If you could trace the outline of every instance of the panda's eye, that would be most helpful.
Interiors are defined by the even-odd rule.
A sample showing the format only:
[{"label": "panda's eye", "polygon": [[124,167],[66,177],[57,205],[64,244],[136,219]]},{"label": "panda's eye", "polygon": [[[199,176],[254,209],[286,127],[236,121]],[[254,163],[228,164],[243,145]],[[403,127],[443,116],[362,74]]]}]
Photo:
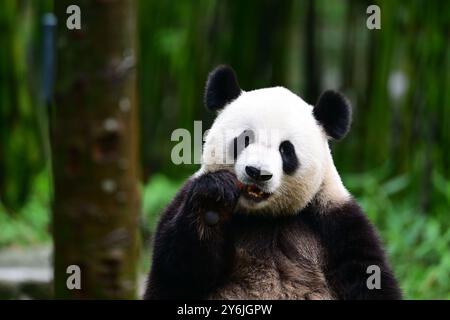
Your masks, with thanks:
[{"label": "panda's eye", "polygon": [[250,142],[250,137],[249,136],[245,136],[245,139],[244,144],[245,148],[249,146]]},{"label": "panda's eye", "polygon": [[235,160],[241,151],[246,148],[252,143],[254,143],[255,139],[254,131],[250,130],[244,130],[239,136],[233,139],[233,156]]},{"label": "panda's eye", "polygon": [[295,172],[299,165],[299,162],[293,145],[290,141],[286,140],[287,141],[284,141],[280,144],[279,149],[283,164],[283,171],[288,174]]},{"label": "panda's eye", "polygon": [[280,145],[279,149],[281,154],[284,155],[282,154],[286,155],[288,153],[293,151],[293,145],[288,141],[283,141]]}]

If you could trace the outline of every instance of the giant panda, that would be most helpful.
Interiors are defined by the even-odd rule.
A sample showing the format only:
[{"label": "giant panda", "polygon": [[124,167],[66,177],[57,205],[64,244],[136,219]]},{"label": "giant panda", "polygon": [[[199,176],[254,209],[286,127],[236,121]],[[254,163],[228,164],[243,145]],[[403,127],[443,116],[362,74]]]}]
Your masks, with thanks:
[{"label": "giant panda", "polygon": [[[347,99],[336,91],[325,91],[314,106],[308,104],[295,94],[281,86],[243,92],[231,67],[221,65],[209,74],[205,91],[205,104],[209,110],[219,112],[205,139],[201,167],[183,186],[162,215],[154,239],[153,260],[144,298],[149,299],[401,299],[401,291],[388,263],[376,231],[351,195],[344,186],[334,164],[329,146],[329,139],[341,140],[350,128],[351,108]],[[369,265],[379,267],[380,287],[374,288],[367,285]]]}]

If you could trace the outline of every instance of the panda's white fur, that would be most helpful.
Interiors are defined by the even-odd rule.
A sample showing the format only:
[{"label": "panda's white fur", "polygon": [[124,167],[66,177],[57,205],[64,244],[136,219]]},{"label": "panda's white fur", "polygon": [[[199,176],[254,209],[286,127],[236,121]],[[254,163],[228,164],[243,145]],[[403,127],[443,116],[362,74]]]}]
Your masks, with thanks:
[{"label": "panda's white fur", "polygon": [[[205,173],[225,169],[234,172],[239,180],[245,184],[248,182],[244,167],[249,165],[259,167],[274,174],[263,190],[272,194],[267,200],[260,202],[254,202],[241,196],[238,203],[239,209],[251,212],[264,212],[290,214],[295,214],[313,200],[318,202],[321,207],[326,208],[346,202],[350,196],[343,184],[333,162],[326,133],[313,115],[313,106],[309,105],[298,96],[282,86],[248,91],[244,91],[233,101],[224,107],[219,113],[211,128],[207,133],[204,145],[202,159],[202,165],[196,176]],[[283,172],[279,146],[284,140],[289,140],[294,146],[299,162],[299,168],[291,175],[287,175]],[[229,147],[234,138],[245,130],[253,130],[256,135],[256,141],[251,144],[240,153],[235,162]]]}]

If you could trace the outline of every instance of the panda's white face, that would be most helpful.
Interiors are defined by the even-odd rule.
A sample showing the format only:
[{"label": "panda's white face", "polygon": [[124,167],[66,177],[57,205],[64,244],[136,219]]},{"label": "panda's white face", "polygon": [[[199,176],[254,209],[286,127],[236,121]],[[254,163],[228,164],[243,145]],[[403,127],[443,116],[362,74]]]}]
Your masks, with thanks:
[{"label": "panda's white face", "polygon": [[201,173],[225,169],[234,172],[242,185],[242,194],[238,203],[239,209],[251,212],[296,212],[306,206],[318,192],[332,163],[326,134],[313,115],[313,107],[287,89],[280,87],[274,87],[241,93],[236,99],[227,105],[219,114],[207,135],[204,146]]}]

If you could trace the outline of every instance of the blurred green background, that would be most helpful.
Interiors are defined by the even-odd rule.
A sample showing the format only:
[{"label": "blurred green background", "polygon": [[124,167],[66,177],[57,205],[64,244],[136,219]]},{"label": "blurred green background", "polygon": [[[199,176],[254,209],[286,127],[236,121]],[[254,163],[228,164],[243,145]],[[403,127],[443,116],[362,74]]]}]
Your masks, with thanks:
[{"label": "blurred green background", "polygon": [[[278,85],[286,86],[313,105],[323,89],[335,88],[345,93],[355,106],[352,130],[345,140],[333,146],[335,162],[346,186],[356,197],[380,231],[396,274],[408,299],[450,299],[450,52],[449,47],[450,1],[335,1],[287,0],[236,1],[185,0],[171,1],[142,0],[138,3],[140,127],[142,182],[142,236],[149,242],[161,211],[187,176],[196,170],[196,166],[176,166],[170,162],[170,152],[175,143],[170,141],[170,135],[175,128],[193,129],[193,120],[203,120],[203,130],[207,129],[214,118],[202,106],[203,87],[208,73],[218,63],[228,63],[236,70],[243,90]],[[42,44],[42,15],[53,10],[52,0],[1,0],[0,5],[0,248],[25,247],[50,242],[52,189],[48,137],[48,109],[42,98],[43,53]],[[381,30],[368,30],[366,8],[374,3],[381,7]]]}]

